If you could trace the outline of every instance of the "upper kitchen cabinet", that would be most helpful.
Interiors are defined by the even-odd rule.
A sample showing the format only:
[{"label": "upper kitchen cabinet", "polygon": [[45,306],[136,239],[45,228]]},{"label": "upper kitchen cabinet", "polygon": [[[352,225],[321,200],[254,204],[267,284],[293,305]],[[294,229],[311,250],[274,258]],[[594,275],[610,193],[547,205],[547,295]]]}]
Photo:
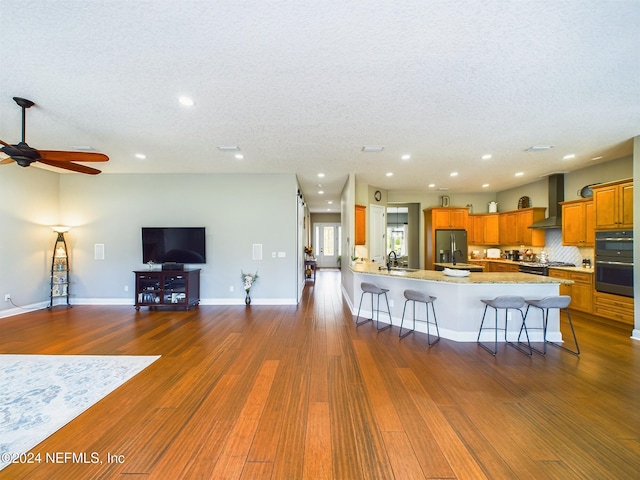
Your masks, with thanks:
[{"label": "upper kitchen cabinet", "polygon": [[366,245],[366,206],[359,205],[355,205],[355,245]]},{"label": "upper kitchen cabinet", "polygon": [[499,245],[515,245],[519,243],[518,238],[518,219],[516,211],[512,211],[508,212],[501,212],[499,216]]},{"label": "upper kitchen cabinet", "polygon": [[514,245],[541,246],[545,246],[545,231],[537,229],[530,229],[529,226],[545,218],[545,207],[532,207],[513,211],[503,212],[499,214],[499,233],[500,245]]},{"label": "upper kitchen cabinet", "polygon": [[594,246],[595,214],[594,202],[590,199],[581,199],[573,201],[562,202],[562,244],[568,246]]},{"label": "upper kitchen cabinet", "polygon": [[450,207],[439,207],[425,210],[425,220],[430,221],[433,229],[467,229],[468,225],[468,208]]},{"label": "upper kitchen cabinet", "polygon": [[544,219],[546,208],[544,207],[533,207],[524,209],[518,210],[518,240],[515,244],[538,247],[539,246],[545,246],[546,239],[544,230],[528,228],[533,224]]},{"label": "upper kitchen cabinet", "polygon": [[468,243],[474,245],[499,245],[499,216],[496,212],[489,214],[480,214],[470,215],[468,219],[469,229],[469,236]]},{"label": "upper kitchen cabinet", "polygon": [[600,185],[592,186],[595,210],[595,230],[606,230],[629,229],[633,228],[633,183],[631,179],[627,179]]}]

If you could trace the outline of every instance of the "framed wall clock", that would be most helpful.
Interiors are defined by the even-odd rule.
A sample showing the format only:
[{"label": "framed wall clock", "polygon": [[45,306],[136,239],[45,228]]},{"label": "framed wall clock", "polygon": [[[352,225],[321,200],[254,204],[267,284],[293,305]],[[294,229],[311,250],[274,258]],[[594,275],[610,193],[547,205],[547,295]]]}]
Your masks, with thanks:
[{"label": "framed wall clock", "polygon": [[382,196],[380,191],[378,189],[376,192],[375,190],[374,196],[375,200],[379,202],[381,200]]}]

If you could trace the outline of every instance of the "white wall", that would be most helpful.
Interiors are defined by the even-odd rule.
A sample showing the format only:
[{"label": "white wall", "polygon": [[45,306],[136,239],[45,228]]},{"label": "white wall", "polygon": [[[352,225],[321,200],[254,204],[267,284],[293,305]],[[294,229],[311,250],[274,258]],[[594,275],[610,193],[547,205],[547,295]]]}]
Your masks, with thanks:
[{"label": "white wall", "polygon": [[15,305],[30,308],[42,308],[48,304],[49,274],[52,250],[57,235],[49,227],[58,223],[59,174],[32,167],[23,168],[15,164],[0,166],[0,317],[23,311],[3,299],[9,292]]},{"label": "white wall", "polygon": [[[75,226],[67,238],[72,251],[72,268],[75,272],[74,297],[96,299],[133,298],[131,293],[123,292],[126,284],[132,292],[133,270],[142,268],[140,230],[141,226],[206,226],[207,263],[201,266],[201,297],[204,303],[227,303],[229,299],[243,298],[241,272],[259,272],[259,278],[252,291],[253,302],[296,303],[297,233],[297,183],[295,175],[102,175],[90,182],[82,176],[63,174],[61,182],[61,215],[64,222]],[[105,245],[105,261],[93,260],[93,250],[96,243]],[[263,259],[258,261],[252,259],[252,244],[262,244]]]}]

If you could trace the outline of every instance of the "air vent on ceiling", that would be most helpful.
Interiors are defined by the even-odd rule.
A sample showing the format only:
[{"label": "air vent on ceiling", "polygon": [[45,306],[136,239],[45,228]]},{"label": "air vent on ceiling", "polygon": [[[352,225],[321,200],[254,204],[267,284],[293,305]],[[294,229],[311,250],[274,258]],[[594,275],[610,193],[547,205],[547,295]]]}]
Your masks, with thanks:
[{"label": "air vent on ceiling", "polygon": [[240,150],[239,146],[218,146],[218,149],[223,152],[236,152],[240,151]]},{"label": "air vent on ceiling", "polygon": [[362,148],[362,152],[371,153],[375,153],[383,151],[384,147],[382,146],[368,145],[370,146],[363,146]]},{"label": "air vent on ceiling", "polygon": [[555,146],[551,145],[533,145],[525,150],[525,151],[530,152],[535,152],[546,151],[551,149]]}]

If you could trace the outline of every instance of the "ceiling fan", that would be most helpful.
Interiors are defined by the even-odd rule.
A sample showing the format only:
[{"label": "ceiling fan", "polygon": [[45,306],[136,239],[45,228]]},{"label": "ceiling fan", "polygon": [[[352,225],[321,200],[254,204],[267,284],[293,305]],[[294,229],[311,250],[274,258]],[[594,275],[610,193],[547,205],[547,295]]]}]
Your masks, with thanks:
[{"label": "ceiling fan", "polygon": [[14,161],[19,165],[23,167],[27,167],[36,162],[59,168],[86,174],[98,174],[102,172],[97,169],[83,165],[78,164],[73,162],[105,162],[109,160],[108,156],[100,153],[90,152],[57,151],[51,150],[37,150],[29,146],[25,141],[26,110],[34,105],[34,102],[20,97],[13,97],[14,101],[22,108],[22,139],[20,143],[13,145],[7,143],[0,139],[0,142],[3,146],[0,151],[9,157],[0,161],[0,164],[8,164]]}]

